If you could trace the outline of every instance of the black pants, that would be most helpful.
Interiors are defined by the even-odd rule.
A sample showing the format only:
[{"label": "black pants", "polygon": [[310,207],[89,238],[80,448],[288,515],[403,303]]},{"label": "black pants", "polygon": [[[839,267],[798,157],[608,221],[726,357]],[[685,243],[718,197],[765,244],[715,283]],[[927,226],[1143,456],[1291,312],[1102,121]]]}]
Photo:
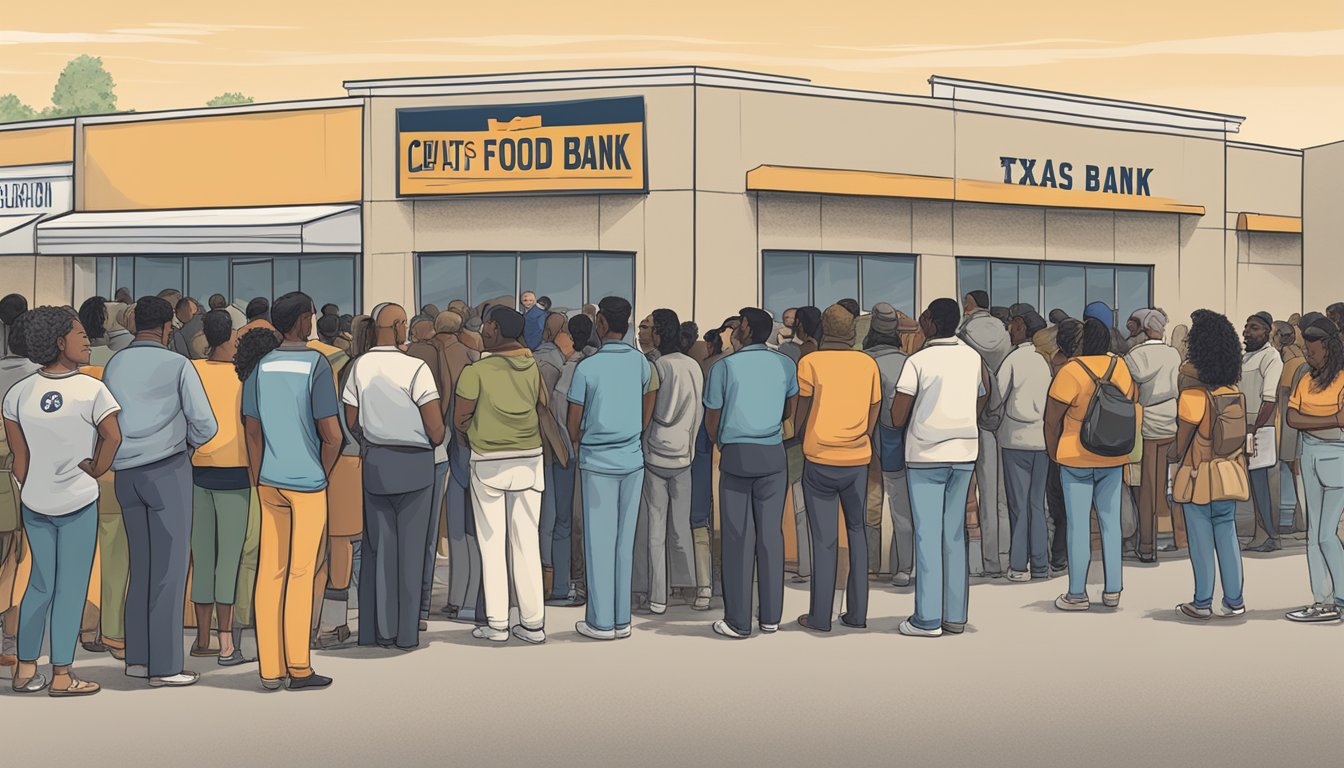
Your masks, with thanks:
[{"label": "black pants", "polygon": [[726,623],[740,634],[750,634],[752,626],[752,586],[754,573],[758,583],[760,623],[778,625],[783,614],[784,546],[782,522],[788,484],[786,455],[782,445],[768,446],[745,444],[730,444],[722,449],[720,469],[720,507],[722,530],[722,576]]},{"label": "black pants", "polygon": [[1046,492],[1047,513],[1053,525],[1053,534],[1050,541],[1049,554],[1050,566],[1052,570],[1063,570],[1068,567],[1067,546],[1067,531],[1066,516],[1060,466],[1055,461],[1050,461],[1047,475]]},{"label": "black pants", "polygon": [[850,624],[866,624],[868,596],[868,551],[866,543],[866,486],[868,466],[844,467],[817,464],[808,460],[805,465],[803,476],[803,489],[810,527],[812,566],[809,624],[818,629],[830,629],[835,593],[835,582],[837,574],[839,516],[842,509],[848,539],[849,569],[846,591],[847,619]]}]

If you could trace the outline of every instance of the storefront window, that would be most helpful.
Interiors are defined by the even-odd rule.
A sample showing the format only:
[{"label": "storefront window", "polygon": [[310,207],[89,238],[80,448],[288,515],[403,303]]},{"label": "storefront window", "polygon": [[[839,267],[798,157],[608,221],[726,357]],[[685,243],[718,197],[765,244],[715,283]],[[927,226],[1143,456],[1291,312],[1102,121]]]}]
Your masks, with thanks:
[{"label": "storefront window", "polygon": [[416,261],[416,302],[420,306],[430,302],[443,309],[451,300],[462,299],[472,306],[504,296],[515,297],[525,290],[531,290],[538,296],[549,296],[556,310],[577,310],[585,303],[595,303],[606,295],[618,295],[634,301],[634,253],[573,252],[523,252],[429,253],[419,254]]},{"label": "storefront window", "polygon": [[182,290],[183,284],[184,260],[179,257],[135,257],[134,287],[133,294],[137,297],[157,294],[166,289]]},{"label": "storefront window", "polygon": [[301,289],[299,275],[299,259],[294,257],[274,258],[272,298],[281,296]]},{"label": "storefront window", "polygon": [[1151,305],[1151,266],[1112,266],[1083,264],[1024,262],[963,258],[957,260],[959,298],[974,290],[987,290],[992,306],[1007,307],[1020,302],[1029,303],[1044,315],[1058,307],[1074,317],[1081,317],[1084,308],[1089,302],[1100,301],[1116,311],[1116,322],[1122,322],[1135,310]]},{"label": "storefront window", "polygon": [[225,256],[208,256],[204,257],[192,257],[187,260],[187,278],[188,294],[207,307],[210,296],[217,293],[226,295],[229,278],[229,258]]},{"label": "storefront window", "polygon": [[765,251],[762,255],[762,296],[764,308],[778,319],[787,308],[811,305],[823,308],[848,297],[857,300],[866,311],[878,302],[887,302],[906,314],[914,314],[916,257],[903,255],[804,252],[793,251]]},{"label": "storefront window", "polygon": [[337,305],[340,314],[353,314],[356,306],[355,295],[356,276],[354,259],[346,256],[305,256],[297,260],[300,270],[299,289],[308,294],[319,309],[324,305],[329,303]]}]

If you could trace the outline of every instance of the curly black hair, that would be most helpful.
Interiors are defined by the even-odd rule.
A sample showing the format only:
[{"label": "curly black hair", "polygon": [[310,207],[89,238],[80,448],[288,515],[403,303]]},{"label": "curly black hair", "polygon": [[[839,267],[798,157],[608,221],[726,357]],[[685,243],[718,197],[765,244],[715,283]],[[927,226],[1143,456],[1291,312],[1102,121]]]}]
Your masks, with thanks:
[{"label": "curly black hair", "polygon": [[34,309],[25,314],[24,335],[27,358],[40,366],[47,366],[56,362],[61,355],[57,341],[70,333],[77,318],[61,307],[43,306]]},{"label": "curly black hair", "polygon": [[698,324],[693,321],[683,321],[680,326],[680,351],[687,352],[699,338],[699,329]]},{"label": "curly black hair", "polygon": [[25,330],[27,323],[27,310],[16,317],[8,325],[8,343],[10,352],[15,355],[27,358],[27,348],[25,336]]},{"label": "curly black hair", "polygon": [[107,317],[106,302],[101,296],[94,296],[89,298],[81,305],[78,313],[80,321],[91,339],[97,339],[106,336],[106,327]]},{"label": "curly black hair", "polygon": [[1190,330],[1187,339],[1187,359],[1196,369],[1199,380],[1209,388],[1233,386],[1240,380],[1242,367],[1241,343],[1236,330],[1225,315],[1206,309],[1199,309],[1192,313]]},{"label": "curly black hair", "polygon": [[654,333],[659,337],[658,351],[664,355],[682,352],[681,334],[680,329],[681,323],[674,310],[663,308],[653,310],[651,316]]},{"label": "curly black hair", "polygon": [[242,336],[238,343],[234,359],[234,367],[240,381],[245,381],[263,357],[267,354],[280,346],[281,340],[278,334],[266,328],[254,328]]}]

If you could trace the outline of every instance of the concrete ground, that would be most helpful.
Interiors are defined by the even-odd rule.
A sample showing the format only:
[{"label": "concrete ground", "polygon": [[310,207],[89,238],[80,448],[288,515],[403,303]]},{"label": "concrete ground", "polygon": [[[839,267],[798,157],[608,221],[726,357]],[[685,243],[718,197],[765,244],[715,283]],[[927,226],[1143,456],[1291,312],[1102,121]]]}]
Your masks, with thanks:
[{"label": "concrete ground", "polygon": [[433,621],[420,650],[408,653],[351,648],[316,653],[315,668],[336,680],[325,692],[262,692],[254,665],[223,671],[210,660],[188,658],[188,666],[203,673],[201,684],[182,690],[153,690],[127,677],[112,659],[82,654],[77,669],[108,689],[90,699],[62,700],[0,692],[6,737],[5,764],[378,766],[515,765],[551,766],[826,765],[1087,766],[1338,764],[1341,625],[1292,625],[1282,614],[1310,600],[1304,551],[1298,542],[1286,552],[1245,557],[1247,616],[1195,625],[1177,618],[1172,606],[1191,597],[1191,572],[1186,559],[1168,559],[1153,567],[1125,562],[1125,593],[1119,610],[1064,615],[1051,607],[1065,580],[974,583],[968,632],[939,639],[904,639],[894,629],[913,607],[912,592],[872,583],[869,628],[815,635],[799,629],[793,618],[807,609],[807,588],[789,585],[782,631],[744,641],[723,640],[708,628],[722,614],[675,606],[664,617],[637,616],[632,638],[605,644],[580,639],[572,629],[583,609],[549,609],[546,645],[491,645],[471,639],[469,626]]}]

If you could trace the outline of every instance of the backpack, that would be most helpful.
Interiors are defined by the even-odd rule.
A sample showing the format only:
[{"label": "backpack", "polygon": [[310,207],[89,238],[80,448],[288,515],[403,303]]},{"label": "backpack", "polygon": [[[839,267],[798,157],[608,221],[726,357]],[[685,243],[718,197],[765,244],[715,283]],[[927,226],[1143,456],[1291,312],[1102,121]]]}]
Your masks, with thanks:
[{"label": "backpack", "polygon": [[1114,458],[1119,457],[1128,457],[1133,451],[1138,420],[1137,405],[1111,380],[1118,358],[1113,356],[1104,377],[1098,377],[1080,360],[1076,361],[1093,381],[1095,387],[1080,428],[1080,441],[1084,449],[1097,456]]},{"label": "backpack", "polygon": [[1172,484],[1172,499],[1179,503],[1207,504],[1216,501],[1248,501],[1250,497],[1249,479],[1244,457],[1248,428],[1244,394],[1236,393],[1215,396],[1206,391],[1210,429],[1208,457],[1206,462],[1201,455],[1191,456],[1199,438],[1198,429],[1186,451],[1186,456],[1178,468]]},{"label": "backpack", "polygon": [[1245,449],[1248,431],[1245,399],[1242,393],[1215,395],[1208,394],[1210,403],[1211,425],[1211,450],[1215,459],[1225,459],[1234,457]]}]

